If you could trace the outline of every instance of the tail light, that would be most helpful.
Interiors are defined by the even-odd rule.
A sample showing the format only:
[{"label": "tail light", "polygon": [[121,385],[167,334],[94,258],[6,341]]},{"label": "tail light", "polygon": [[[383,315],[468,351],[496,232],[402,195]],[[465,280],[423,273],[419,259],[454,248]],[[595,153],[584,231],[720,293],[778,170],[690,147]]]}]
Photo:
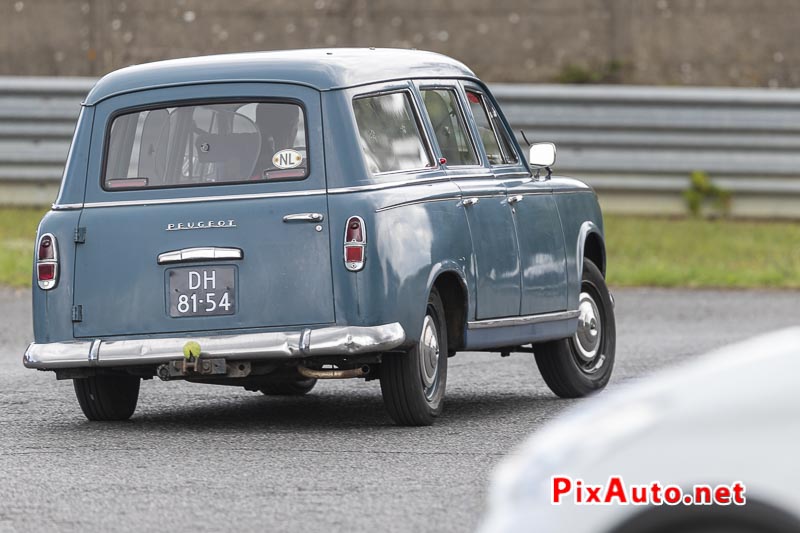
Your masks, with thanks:
[{"label": "tail light", "polygon": [[362,270],[364,266],[366,249],[366,230],[363,219],[357,216],[349,217],[346,225],[344,243],[344,260],[347,270],[354,272]]},{"label": "tail light", "polygon": [[54,236],[50,233],[46,233],[41,236],[38,242],[36,256],[36,270],[38,286],[42,289],[47,290],[55,287],[58,279],[58,255],[57,242]]}]

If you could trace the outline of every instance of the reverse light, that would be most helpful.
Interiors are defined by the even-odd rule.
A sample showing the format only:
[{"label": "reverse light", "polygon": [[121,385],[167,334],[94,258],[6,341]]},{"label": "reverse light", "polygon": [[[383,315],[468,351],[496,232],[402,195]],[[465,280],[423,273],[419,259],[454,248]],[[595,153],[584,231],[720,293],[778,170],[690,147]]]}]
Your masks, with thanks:
[{"label": "reverse light", "polygon": [[57,242],[54,236],[50,233],[46,233],[41,236],[38,242],[36,257],[36,268],[37,282],[39,287],[44,290],[48,290],[55,287],[58,279],[58,257]]},{"label": "reverse light", "polygon": [[346,226],[344,241],[344,260],[347,270],[354,272],[362,270],[364,266],[366,249],[366,230],[363,219],[357,216],[353,216],[348,219]]}]

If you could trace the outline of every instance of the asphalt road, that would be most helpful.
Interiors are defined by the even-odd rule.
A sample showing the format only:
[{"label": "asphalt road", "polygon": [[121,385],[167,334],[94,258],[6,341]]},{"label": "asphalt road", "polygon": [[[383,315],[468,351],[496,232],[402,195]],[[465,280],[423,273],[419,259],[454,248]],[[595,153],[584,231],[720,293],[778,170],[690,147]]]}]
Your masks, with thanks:
[{"label": "asphalt road", "polygon": [[[384,414],[377,382],[346,381],[321,383],[308,398],[275,399],[233,388],[144,381],[137,412],[129,423],[91,424],[82,417],[69,382],[57,382],[53,374],[23,369],[20,356],[31,337],[30,310],[27,291],[0,291],[0,531],[164,531],[470,531],[482,514],[488,474],[501,457],[542,424],[576,402],[556,399],[546,388],[530,355],[514,355],[505,359],[489,354],[461,354],[450,360],[446,412],[433,428],[395,428]],[[797,293],[639,290],[617,290],[617,364],[610,388],[713,348],[763,332],[796,323]]]}]

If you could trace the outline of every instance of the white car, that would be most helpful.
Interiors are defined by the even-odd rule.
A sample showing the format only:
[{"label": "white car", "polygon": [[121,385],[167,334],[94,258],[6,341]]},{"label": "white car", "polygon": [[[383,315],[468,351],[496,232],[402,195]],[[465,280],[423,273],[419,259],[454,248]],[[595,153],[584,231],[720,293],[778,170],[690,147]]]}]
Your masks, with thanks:
[{"label": "white car", "polygon": [[[481,526],[480,532],[650,533],[673,532],[800,532],[800,327],[761,336],[708,354],[704,357],[586,402],[535,434],[495,470],[490,489],[488,513]],[[660,489],[660,506],[648,491],[646,504],[633,504],[631,487],[652,488],[655,483]],[[708,491],[720,498],[713,505],[688,505],[689,500],[704,502]],[[674,486],[670,504],[664,500],[664,489]]]}]

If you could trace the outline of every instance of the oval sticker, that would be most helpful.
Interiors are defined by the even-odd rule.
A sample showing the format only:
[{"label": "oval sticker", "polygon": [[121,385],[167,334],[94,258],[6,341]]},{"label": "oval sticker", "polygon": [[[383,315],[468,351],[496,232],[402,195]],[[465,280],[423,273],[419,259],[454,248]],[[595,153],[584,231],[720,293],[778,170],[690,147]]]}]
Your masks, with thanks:
[{"label": "oval sticker", "polygon": [[281,169],[289,169],[298,167],[302,163],[303,159],[302,155],[294,149],[285,149],[273,154],[272,162],[275,167]]}]

